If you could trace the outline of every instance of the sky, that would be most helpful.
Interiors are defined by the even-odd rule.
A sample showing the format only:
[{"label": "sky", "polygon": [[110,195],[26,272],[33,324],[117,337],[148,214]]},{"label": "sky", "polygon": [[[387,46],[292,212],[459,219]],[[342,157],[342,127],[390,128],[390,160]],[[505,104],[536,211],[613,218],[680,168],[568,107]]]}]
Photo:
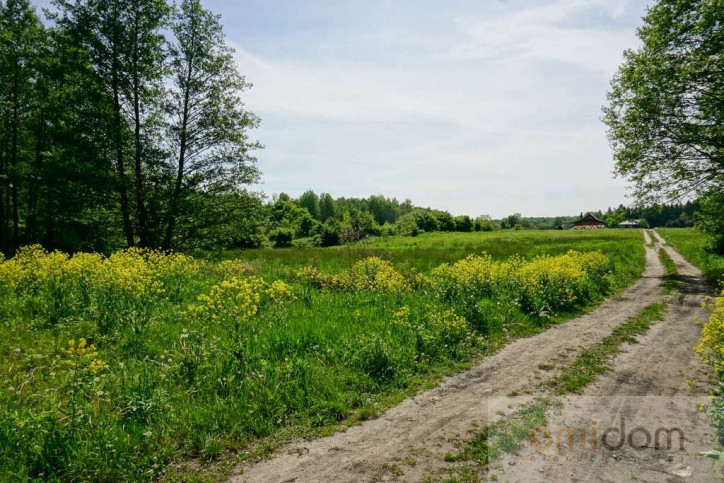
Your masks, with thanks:
[{"label": "sky", "polygon": [[649,0],[316,0],[204,0],[206,7],[221,15],[230,44],[234,46],[239,69],[254,86],[243,96],[248,108],[261,117],[261,126],[250,134],[266,146],[257,155],[263,182],[254,188],[270,195],[284,191],[296,197],[309,188],[337,196],[358,197],[380,194],[458,214],[504,216],[518,212],[528,216],[572,215],[626,203],[627,182],[613,177],[614,162],[601,118],[609,84],[625,49],[639,46],[635,33]]}]

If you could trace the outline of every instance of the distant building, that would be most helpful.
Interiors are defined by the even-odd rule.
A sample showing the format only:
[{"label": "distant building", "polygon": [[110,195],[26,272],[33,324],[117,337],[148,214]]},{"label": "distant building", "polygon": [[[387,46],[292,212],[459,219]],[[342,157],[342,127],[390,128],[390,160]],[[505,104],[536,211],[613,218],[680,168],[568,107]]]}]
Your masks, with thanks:
[{"label": "distant building", "polygon": [[588,229],[606,229],[606,223],[590,213],[588,213],[579,220],[573,223],[571,229],[577,230]]},{"label": "distant building", "polygon": [[623,228],[637,228],[641,227],[641,220],[639,219],[630,219],[632,220],[627,220],[618,224],[618,227]]}]

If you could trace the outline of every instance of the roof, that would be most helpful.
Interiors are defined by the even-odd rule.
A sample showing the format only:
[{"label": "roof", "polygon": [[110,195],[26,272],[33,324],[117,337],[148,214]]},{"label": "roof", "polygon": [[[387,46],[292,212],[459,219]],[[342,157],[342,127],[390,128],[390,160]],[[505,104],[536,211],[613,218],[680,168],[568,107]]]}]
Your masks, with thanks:
[{"label": "roof", "polygon": [[620,223],[619,222],[619,226],[624,225],[639,225],[641,221],[642,220],[636,219],[630,219],[632,220],[627,220]]},{"label": "roof", "polygon": [[580,221],[596,221],[598,222],[605,223],[604,221],[598,218],[594,215],[590,213],[587,213]]}]

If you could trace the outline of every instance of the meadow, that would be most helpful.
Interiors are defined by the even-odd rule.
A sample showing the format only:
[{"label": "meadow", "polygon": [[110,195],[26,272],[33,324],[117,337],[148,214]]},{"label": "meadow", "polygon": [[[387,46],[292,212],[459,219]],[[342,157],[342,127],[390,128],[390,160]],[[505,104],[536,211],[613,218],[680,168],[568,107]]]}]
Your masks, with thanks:
[{"label": "meadow", "polygon": [[531,335],[578,314],[635,280],[644,268],[644,248],[640,231],[608,230],[599,232],[514,232],[430,234],[414,238],[377,239],[347,247],[227,252],[223,261],[194,259],[185,255],[130,249],[109,255],[48,253],[37,247],[26,247],[12,259],[0,262],[0,405],[0,479],[127,480],[177,479],[189,463],[196,470],[261,454],[287,438],[319,434],[373,417],[381,410],[518,337]]},{"label": "meadow", "polygon": [[322,249],[316,248],[274,249],[270,248],[226,251],[221,258],[242,260],[263,271],[285,271],[311,265],[323,272],[334,272],[347,269],[356,261],[373,256],[384,258],[400,269],[428,272],[442,263],[453,263],[469,255],[485,253],[496,259],[504,259],[516,255],[529,257],[546,254],[551,255],[561,254],[571,249],[585,251],[600,250],[611,252],[615,244],[623,239],[628,240],[637,236],[637,232],[631,233],[621,230],[606,230],[598,232],[584,231],[553,231],[503,230],[491,232],[469,232],[425,233],[415,237],[403,237],[397,236],[368,238],[356,243]]},{"label": "meadow", "polygon": [[706,235],[694,228],[658,228],[657,230],[664,238],[669,243],[673,246],[685,257],[693,264],[699,268],[710,281],[714,285],[720,287],[724,281],[724,256],[715,254],[706,249],[708,241]]}]

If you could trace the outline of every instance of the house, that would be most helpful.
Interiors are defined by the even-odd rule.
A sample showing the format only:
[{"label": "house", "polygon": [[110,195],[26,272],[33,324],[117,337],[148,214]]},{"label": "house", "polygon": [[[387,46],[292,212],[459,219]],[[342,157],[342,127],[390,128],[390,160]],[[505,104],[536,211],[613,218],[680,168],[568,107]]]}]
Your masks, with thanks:
[{"label": "house", "polygon": [[641,220],[639,219],[630,219],[632,220],[627,220],[618,224],[619,229],[620,228],[639,228],[641,225]]},{"label": "house", "polygon": [[571,229],[577,230],[586,229],[602,229],[606,228],[606,223],[590,213],[588,213],[579,220],[574,222]]}]

